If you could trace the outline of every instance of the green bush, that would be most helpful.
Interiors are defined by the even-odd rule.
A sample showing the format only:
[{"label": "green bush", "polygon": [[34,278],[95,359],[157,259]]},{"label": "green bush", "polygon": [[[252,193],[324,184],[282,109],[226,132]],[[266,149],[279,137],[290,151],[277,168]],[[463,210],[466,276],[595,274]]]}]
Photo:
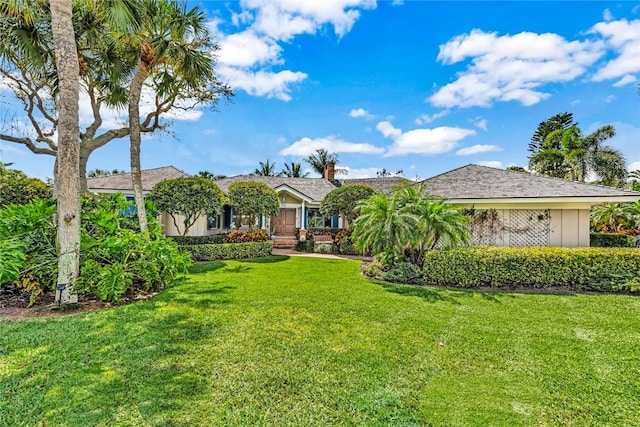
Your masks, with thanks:
[{"label": "green bush", "polygon": [[386,281],[398,283],[419,284],[423,282],[421,269],[417,265],[407,262],[401,262],[392,266],[383,276]]},{"label": "green bush", "polygon": [[333,243],[315,243],[313,247],[313,251],[314,253],[325,254],[333,254],[337,252],[335,247]]},{"label": "green bush", "polygon": [[261,242],[268,241],[269,237],[266,230],[260,229],[253,230],[243,231],[235,230],[228,234],[224,239],[224,243],[240,243],[257,242]]},{"label": "green bush", "polygon": [[[81,220],[80,275],[74,287],[77,294],[92,294],[107,302],[118,302],[129,289],[146,291],[160,288],[173,282],[179,273],[185,272],[190,260],[186,253],[180,251],[176,243],[164,237],[158,223],[152,217],[149,223],[148,237],[136,231],[137,226],[128,215],[123,214],[130,205],[121,194],[84,197],[82,201]],[[17,245],[24,253],[25,263],[19,266],[19,277],[15,279],[15,268],[20,262],[19,258],[2,257],[5,264],[10,260],[14,267],[4,269],[0,286],[12,281],[18,286],[31,292],[31,302],[45,291],[54,289],[57,279],[56,229],[53,220],[57,208],[52,201],[34,200],[29,204],[21,206],[12,205],[0,211],[0,238],[5,242],[9,241],[13,244],[2,243],[0,250],[10,254]]]},{"label": "green bush", "polygon": [[196,245],[207,244],[222,244],[227,236],[227,233],[220,233],[204,236],[170,236],[169,238],[174,241],[180,246]]},{"label": "green bush", "polygon": [[385,275],[388,270],[380,261],[375,261],[367,264],[363,264],[361,268],[361,272],[367,277],[377,280],[385,280]]},{"label": "green bush", "polygon": [[207,244],[183,246],[182,249],[189,253],[193,261],[205,261],[254,258],[268,256],[272,254],[273,244],[272,240],[264,242],[233,243],[221,244]]},{"label": "green bush", "polygon": [[640,291],[640,250],[628,248],[551,248],[545,247],[525,248],[477,247],[430,251],[426,256],[423,271],[425,284],[467,288],[489,287],[502,288],[552,288],[576,291],[588,291],[611,292],[619,291],[636,292]]},{"label": "green bush", "polygon": [[307,252],[312,253],[313,251],[313,242],[310,240],[306,240],[304,241],[297,241],[294,249],[299,252]]},{"label": "green bush", "polygon": [[635,236],[615,233],[590,233],[590,247],[633,247],[635,243]]}]

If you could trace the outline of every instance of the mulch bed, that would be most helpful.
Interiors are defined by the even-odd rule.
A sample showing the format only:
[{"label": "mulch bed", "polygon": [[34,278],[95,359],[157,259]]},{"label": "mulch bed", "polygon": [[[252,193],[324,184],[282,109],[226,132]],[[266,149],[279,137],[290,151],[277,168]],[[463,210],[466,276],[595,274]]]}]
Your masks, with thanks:
[{"label": "mulch bed", "polygon": [[[18,321],[30,318],[43,318],[70,315],[82,313],[114,307],[114,304],[101,302],[93,296],[79,296],[79,300],[77,304],[66,306],[61,308],[55,305],[55,296],[54,292],[47,292],[39,297],[35,304],[29,307],[30,293],[13,285],[0,286],[0,320]],[[121,299],[119,305],[124,305],[147,299],[157,295],[158,292],[153,292],[141,294],[138,289],[130,289]]]}]

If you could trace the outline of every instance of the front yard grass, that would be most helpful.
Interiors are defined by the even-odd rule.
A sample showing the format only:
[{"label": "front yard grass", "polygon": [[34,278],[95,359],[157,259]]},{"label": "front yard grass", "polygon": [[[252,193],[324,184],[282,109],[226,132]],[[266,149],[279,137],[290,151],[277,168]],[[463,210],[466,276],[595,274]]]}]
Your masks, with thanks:
[{"label": "front yard grass", "polygon": [[640,297],[621,295],[565,295],[461,291],[375,283],[358,275],[359,262],[328,259],[272,257],[253,261],[230,261],[199,264],[187,279],[150,300],[132,305],[73,316],[12,322],[0,321],[0,426],[38,425],[103,426],[184,425],[364,425],[531,426],[640,425]]}]

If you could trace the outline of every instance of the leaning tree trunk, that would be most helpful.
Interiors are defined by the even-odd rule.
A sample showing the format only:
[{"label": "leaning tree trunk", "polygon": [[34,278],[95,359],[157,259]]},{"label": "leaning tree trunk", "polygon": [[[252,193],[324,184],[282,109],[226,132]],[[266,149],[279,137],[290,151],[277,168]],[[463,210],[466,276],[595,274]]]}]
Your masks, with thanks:
[{"label": "leaning tree trunk", "polygon": [[138,66],[130,87],[129,102],[130,143],[130,154],[131,172],[135,203],[141,232],[148,233],[148,227],[143,192],[141,173],[141,162],[140,158],[141,142],[140,120],[139,105],[143,83],[148,75],[147,67],[141,61]]},{"label": "leaning tree trunk", "polygon": [[80,227],[79,170],[79,118],[78,113],[79,91],[79,67],[72,20],[72,0],[50,0],[53,42],[56,59],[56,66],[59,82],[59,101],[57,171],[58,240],[59,244],[58,267],[58,277],[56,297],[56,304],[67,304],[77,302],[77,296],[72,290],[77,278],[79,269]]}]

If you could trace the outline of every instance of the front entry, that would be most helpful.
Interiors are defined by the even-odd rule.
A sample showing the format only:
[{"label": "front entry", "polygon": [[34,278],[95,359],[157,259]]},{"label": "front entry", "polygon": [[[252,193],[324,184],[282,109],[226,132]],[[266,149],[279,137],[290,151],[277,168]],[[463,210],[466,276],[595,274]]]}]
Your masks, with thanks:
[{"label": "front entry", "polygon": [[271,217],[271,225],[274,229],[274,234],[279,237],[290,237],[295,236],[296,222],[296,208],[283,208],[278,215]]}]

